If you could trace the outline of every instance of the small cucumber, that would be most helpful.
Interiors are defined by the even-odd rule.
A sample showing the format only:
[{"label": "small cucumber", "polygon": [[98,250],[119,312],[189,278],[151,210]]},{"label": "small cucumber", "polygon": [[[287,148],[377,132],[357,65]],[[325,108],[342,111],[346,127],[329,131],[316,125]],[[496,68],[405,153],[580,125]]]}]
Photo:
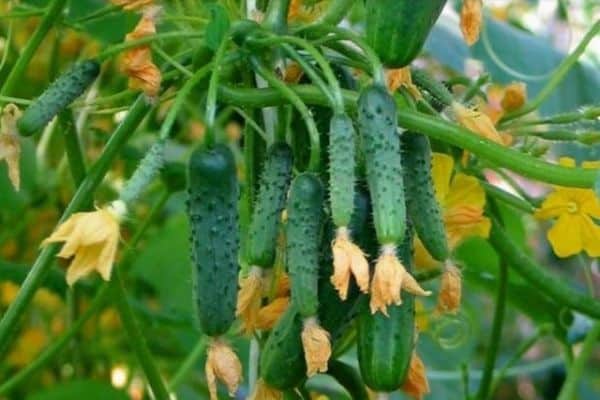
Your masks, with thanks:
[{"label": "small cucumber", "polygon": [[336,227],[343,227],[349,224],[353,213],[355,184],[355,158],[354,129],[352,121],[346,114],[339,114],[333,116],[330,122],[329,163],[330,202],[332,218]]},{"label": "small cucumber", "polygon": [[449,256],[449,251],[445,229],[439,204],[436,199],[431,172],[431,150],[428,138],[422,134],[405,132],[402,137],[404,175],[407,197],[407,209],[417,233],[423,244],[432,257],[439,261],[445,261]]},{"label": "small cucumber", "polygon": [[[408,370],[415,340],[414,335],[415,326],[414,321],[414,296],[405,292],[402,298],[404,302],[400,305],[392,305],[388,307],[389,318],[381,313],[372,314],[366,303],[358,318],[358,325],[357,348],[360,371],[366,385],[375,391],[390,392],[397,390],[403,383]],[[412,238],[410,234],[406,234],[405,241],[398,247],[398,254],[408,272],[412,272]]]},{"label": "small cucumber", "polygon": [[291,296],[292,302],[297,308],[302,317],[308,317],[315,316],[318,311],[318,300],[319,248],[322,223],[324,191],[321,182],[317,176],[311,173],[302,173],[293,180],[287,205],[288,218],[286,228],[287,245],[286,246],[287,264],[291,285]]},{"label": "small cucumber", "polygon": [[366,41],[375,51],[385,66],[389,68],[398,68],[403,67],[411,63],[421,50],[431,29],[438,18],[447,0],[428,0],[424,1],[410,0],[366,0]]},{"label": "small cucumber", "polygon": [[249,264],[267,268],[272,267],[274,262],[278,231],[282,211],[285,206],[285,201],[291,178],[292,170],[292,151],[286,143],[276,143],[269,150],[260,179],[259,189],[248,233],[247,251]]},{"label": "small cucumber", "polygon": [[93,82],[97,77],[100,71],[100,64],[95,60],[87,60],[73,65],[71,69],[61,75],[26,109],[22,116],[18,121],[17,126],[21,135],[29,136],[43,128],[61,111],[81,95]]},{"label": "small cucumber", "polygon": [[401,162],[400,139],[397,129],[396,103],[384,87],[373,85],[363,90],[358,101],[358,115],[359,131],[362,139],[365,158],[367,180],[373,206],[374,222],[378,240],[380,244],[394,244],[402,242],[406,225],[406,214],[403,179]]},{"label": "small cucumber", "polygon": [[303,325],[301,316],[295,308],[291,306],[285,312],[270,333],[260,357],[260,376],[269,386],[281,390],[285,390],[293,388],[299,385],[306,378],[306,366],[303,351],[301,336]]},{"label": "small cucumber", "polygon": [[337,360],[330,361],[327,374],[331,376],[346,390],[353,400],[369,400],[369,395],[363,382],[357,371],[349,365]]},{"label": "small cucumber", "polygon": [[237,206],[239,190],[236,174],[236,167],[233,155],[226,145],[218,145],[211,149],[201,148],[193,152],[189,164],[188,188],[189,192],[188,209],[191,233],[192,272],[196,307],[200,325],[204,333],[210,336],[217,336],[226,332],[234,321],[237,297],[238,251],[239,244],[238,211]]}]

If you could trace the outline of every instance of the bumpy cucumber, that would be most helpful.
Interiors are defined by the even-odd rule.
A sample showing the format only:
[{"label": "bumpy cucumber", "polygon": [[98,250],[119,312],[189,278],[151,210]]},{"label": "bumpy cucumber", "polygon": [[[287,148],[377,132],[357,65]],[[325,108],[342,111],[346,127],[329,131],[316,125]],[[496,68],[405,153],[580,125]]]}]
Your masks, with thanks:
[{"label": "bumpy cucumber", "polygon": [[[358,318],[358,325],[357,348],[360,371],[366,385],[375,391],[390,392],[397,390],[402,384],[407,374],[414,345],[414,295],[404,292],[402,298],[404,302],[400,305],[392,305],[388,307],[389,318],[381,313],[372,314],[366,303]],[[403,243],[398,249],[398,255],[409,273],[412,269],[412,236],[407,234]]]},{"label": "bumpy cucumber", "polygon": [[401,162],[400,139],[397,129],[396,105],[394,99],[387,93],[386,89],[380,86],[368,86],[361,94],[358,101],[358,116],[359,130],[363,143],[367,179],[373,207],[374,222],[378,240],[380,244],[394,244],[402,241],[406,225],[406,211],[404,199],[404,189]]},{"label": "bumpy cucumber", "polygon": [[285,205],[285,201],[291,178],[292,168],[292,151],[286,143],[275,143],[269,151],[260,180],[259,189],[248,233],[248,264],[266,268],[271,267],[274,261],[278,230],[282,211]]},{"label": "bumpy cucumber", "polygon": [[288,272],[290,277],[292,302],[303,317],[316,316],[318,309],[318,279],[320,238],[322,227],[322,206],[324,195],[323,187],[318,177],[311,173],[302,173],[293,180],[287,205],[288,218],[286,229],[286,236],[287,240],[286,251]]},{"label": "bumpy cucumber", "polygon": [[100,71],[100,64],[95,60],[88,60],[75,64],[72,68],[60,76],[27,108],[18,122],[18,129],[21,134],[27,136],[31,135],[44,127],[61,111],[76,99],[91,85],[98,75]]},{"label": "bumpy cucumber", "polygon": [[301,336],[303,325],[301,316],[295,308],[291,305],[281,317],[269,335],[260,358],[260,374],[262,379],[271,387],[281,390],[291,389],[301,383],[306,376],[306,366],[303,351]]},{"label": "bumpy cucumber", "polygon": [[404,176],[404,182],[406,186],[407,200],[407,209],[419,237],[432,257],[439,261],[445,261],[449,255],[449,251],[445,229],[439,205],[436,199],[431,172],[431,150],[428,138],[421,134],[405,132],[402,137]]},{"label": "bumpy cucumber", "polygon": [[398,68],[408,65],[420,52],[431,29],[438,18],[447,0],[428,0],[424,1],[408,0],[366,0],[366,41],[376,52],[386,67],[391,68]]},{"label": "bumpy cucumber", "polygon": [[330,122],[329,165],[330,199],[331,213],[334,224],[338,227],[347,226],[350,222],[352,216],[354,199],[355,175],[355,160],[354,129],[352,121],[346,114],[339,114],[333,116]]},{"label": "bumpy cucumber", "polygon": [[189,197],[188,210],[191,232],[192,266],[195,300],[199,322],[204,333],[210,336],[216,336],[225,333],[234,321],[237,296],[238,253],[239,239],[237,202],[239,193],[234,157],[229,148],[223,145],[218,145],[212,149],[198,149],[192,154],[189,164]]}]

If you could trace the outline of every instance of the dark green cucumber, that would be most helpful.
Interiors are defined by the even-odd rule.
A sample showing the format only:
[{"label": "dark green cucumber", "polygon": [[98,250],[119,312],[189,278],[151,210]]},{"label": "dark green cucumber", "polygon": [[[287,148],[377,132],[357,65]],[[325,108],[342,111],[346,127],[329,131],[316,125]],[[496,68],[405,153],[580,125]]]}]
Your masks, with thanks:
[{"label": "dark green cucumber", "polygon": [[100,71],[100,64],[95,60],[88,60],[72,65],[72,68],[58,77],[23,113],[17,124],[20,134],[27,136],[31,135],[46,126],[54,117],[82,94],[91,85],[98,75]]},{"label": "dark green cucumber", "polygon": [[345,114],[338,114],[333,116],[330,122],[329,159],[330,207],[333,221],[336,227],[348,226],[352,217],[354,202],[355,172],[355,160],[354,127],[351,119]]},{"label": "dark green cucumber", "polygon": [[260,179],[259,189],[248,233],[247,251],[249,264],[267,268],[272,267],[274,262],[278,231],[282,211],[285,206],[285,201],[291,178],[292,170],[292,151],[286,143],[275,143],[269,150]]},{"label": "dark green cucumber", "polygon": [[238,213],[237,205],[239,192],[234,158],[229,148],[223,145],[218,145],[212,149],[202,148],[194,151],[189,162],[189,189],[188,212],[190,221],[191,237],[192,272],[197,313],[201,328],[206,335],[217,336],[226,332],[234,321],[237,297],[238,251],[239,244]]},{"label": "dark green cucumber", "polygon": [[333,360],[329,362],[327,374],[331,376],[346,390],[353,400],[369,400],[369,395],[363,382],[357,371],[352,367],[338,360]]},{"label": "dark green cucumber", "polygon": [[321,182],[317,176],[311,173],[302,173],[293,180],[287,205],[288,218],[286,228],[286,237],[287,241],[286,250],[287,264],[291,287],[291,299],[293,303],[303,317],[315,316],[318,311],[318,296],[319,250],[322,223],[324,191]]},{"label": "dark green cucumber", "polygon": [[[414,296],[404,291],[402,296],[403,304],[388,306],[389,318],[381,313],[372,314],[366,302],[358,318],[357,352],[361,375],[366,385],[375,391],[390,392],[397,390],[402,384],[408,371],[415,340],[414,335],[415,326],[414,321]],[[412,236],[408,233],[405,239],[398,249],[398,255],[408,272],[412,272]]]},{"label": "dark green cucumber", "polygon": [[260,357],[260,377],[270,386],[280,390],[284,390],[293,388],[300,384],[306,377],[306,367],[301,338],[301,334],[303,327],[302,318],[296,309],[291,305],[281,317],[269,335]]},{"label": "dark green cucumber", "polygon": [[363,90],[358,101],[358,120],[365,158],[367,180],[372,202],[374,222],[378,240],[380,244],[396,244],[402,241],[406,225],[406,215],[400,146],[400,137],[397,131],[397,120],[396,103],[384,87],[373,85]]},{"label": "dark green cucumber", "polygon": [[431,148],[428,138],[423,134],[405,132],[401,138],[402,142],[404,175],[404,180],[407,196],[407,210],[416,231],[423,244],[432,257],[439,261],[445,261],[449,256],[449,251],[444,223],[438,202],[436,198],[431,173]]},{"label": "dark green cucumber", "polygon": [[389,68],[400,68],[409,64],[417,57],[423,46],[431,29],[438,18],[447,0],[427,0],[423,1],[413,0],[366,0],[366,41],[375,51],[385,66]]}]

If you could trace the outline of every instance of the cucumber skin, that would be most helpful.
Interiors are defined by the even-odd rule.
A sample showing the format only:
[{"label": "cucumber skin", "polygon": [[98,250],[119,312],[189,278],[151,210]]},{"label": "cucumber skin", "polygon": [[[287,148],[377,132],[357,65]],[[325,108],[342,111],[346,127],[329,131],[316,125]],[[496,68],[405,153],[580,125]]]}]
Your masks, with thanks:
[{"label": "cucumber skin", "polygon": [[330,201],[332,219],[337,227],[348,226],[352,217],[354,206],[355,176],[355,164],[354,127],[351,119],[345,114],[339,114],[333,116],[330,122],[329,165]]},{"label": "cucumber skin", "polygon": [[273,266],[281,213],[285,206],[286,195],[290,184],[293,164],[291,147],[284,143],[275,143],[269,150],[260,179],[259,189],[248,233],[248,241],[247,248],[249,265],[258,265],[263,268],[269,268]]},{"label": "cucumber skin", "polygon": [[92,84],[99,74],[100,70],[100,64],[95,60],[87,60],[73,65],[71,69],[62,74],[27,108],[17,123],[20,134],[27,136],[31,135],[44,127],[61,111],[76,99]]},{"label": "cucumber skin", "polygon": [[402,137],[402,146],[404,154],[403,160],[404,170],[404,181],[406,186],[407,200],[407,209],[416,232],[425,247],[432,257],[439,261],[445,261],[449,256],[449,251],[445,229],[441,211],[435,195],[435,191],[431,174],[431,148],[428,138],[423,134],[405,132]]},{"label": "cucumber skin", "polygon": [[[403,291],[402,298],[403,304],[388,306],[389,318],[380,313],[371,314],[367,301],[358,317],[357,330],[357,349],[360,372],[366,385],[373,390],[387,392],[392,392],[398,389],[402,384],[408,371],[415,340],[414,331],[415,310],[414,305],[414,296]],[[412,235],[407,234],[405,240],[398,249],[398,254],[408,272],[412,272]]]},{"label": "cucumber skin", "polygon": [[210,336],[222,335],[228,330],[235,319],[235,311],[237,299],[238,252],[239,248],[238,210],[237,205],[239,193],[234,156],[225,145],[218,145],[211,149],[196,149],[189,160],[189,189],[188,212],[190,221],[191,237],[192,273],[195,301],[199,323],[203,332]]},{"label": "cucumber skin", "polygon": [[322,204],[324,197],[324,189],[318,177],[311,173],[302,173],[293,180],[287,205],[288,218],[286,228],[287,243],[286,248],[287,264],[291,285],[291,300],[303,317],[316,316],[318,308],[319,249],[323,218]]},{"label": "cucumber skin", "polygon": [[366,0],[366,43],[375,50],[384,65],[389,68],[398,68],[403,67],[411,63],[421,50],[432,28],[439,16],[447,0],[429,0],[425,1],[407,0]]},{"label": "cucumber skin", "polygon": [[291,305],[282,316],[270,333],[263,350],[261,354],[260,363],[260,374],[262,379],[270,386],[280,390],[290,389],[297,386],[303,381],[306,376],[306,367],[301,338],[301,334],[303,327],[302,318],[296,309]]},{"label": "cucumber skin", "polygon": [[366,174],[373,207],[373,218],[379,244],[394,244],[402,242],[406,226],[406,211],[400,147],[400,139],[397,129],[397,118],[396,105],[394,100],[383,87],[372,85],[363,90],[358,101],[358,120],[365,158]]}]

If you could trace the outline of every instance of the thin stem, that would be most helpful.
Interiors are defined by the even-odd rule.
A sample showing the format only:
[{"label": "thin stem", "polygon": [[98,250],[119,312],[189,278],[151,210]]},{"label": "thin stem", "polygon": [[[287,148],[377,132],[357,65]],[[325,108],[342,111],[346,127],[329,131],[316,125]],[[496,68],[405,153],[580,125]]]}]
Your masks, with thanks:
[{"label": "thin stem", "polygon": [[263,22],[263,26],[268,30],[272,31],[278,34],[284,34],[287,30],[287,18],[289,10],[291,0],[271,0],[268,5]]},{"label": "thin stem", "polygon": [[165,52],[157,45],[154,42],[151,47],[154,51],[170,65],[179,71],[184,75],[189,78],[193,76],[192,72],[169,55]]},{"label": "thin stem", "polygon": [[487,194],[517,209],[525,212],[531,215],[536,209],[528,202],[514,195],[486,182],[487,181],[479,180],[484,189]]},{"label": "thin stem", "polygon": [[207,341],[205,337],[201,337],[197,342],[190,353],[185,359],[181,365],[174,374],[170,381],[168,383],[168,387],[173,391],[175,391],[179,385],[180,385],[184,382],[188,375],[194,367],[198,360],[204,353],[207,345]]},{"label": "thin stem", "polygon": [[573,52],[569,56],[565,58],[552,75],[548,82],[537,95],[534,99],[529,102],[522,108],[513,112],[507,114],[501,119],[501,123],[512,120],[527,114],[535,110],[552,94],[555,89],[561,82],[583,53],[588,45],[600,32],[600,21],[596,21]]},{"label": "thin stem", "polygon": [[215,139],[215,120],[217,109],[217,100],[219,81],[221,73],[223,69],[223,62],[228,41],[228,37],[224,37],[218,48],[213,60],[213,66],[208,89],[206,103],[205,118],[204,122],[206,126],[205,140],[208,146],[214,145]]},{"label": "thin stem", "polygon": [[40,16],[44,14],[45,12],[44,10],[32,9],[33,10],[16,11],[9,13],[0,15],[0,20],[5,19],[23,18],[27,18],[35,16]]},{"label": "thin stem", "polygon": [[297,94],[288,86],[281,81],[259,61],[255,57],[251,57],[251,61],[258,74],[261,76],[288,101],[294,105],[301,115],[306,125],[309,134],[309,138],[311,146],[308,169],[311,171],[317,171],[320,161],[320,140],[318,131],[314,120],[307,106]]},{"label": "thin stem", "polygon": [[41,21],[36,30],[32,35],[23,50],[20,54],[15,64],[0,89],[0,95],[11,95],[16,87],[23,81],[24,74],[28,66],[36,51],[45,37],[56,21],[58,21],[67,0],[51,0]]},{"label": "thin stem", "polygon": [[501,339],[505,312],[508,277],[508,268],[505,262],[501,262],[499,267],[498,286],[494,316],[490,341],[486,354],[486,359],[477,397],[478,399],[483,400],[488,399],[492,382],[495,365]]},{"label": "thin stem", "polygon": [[260,355],[260,348],[258,340],[254,336],[250,342],[249,350],[248,365],[249,363],[248,370],[249,392],[252,393],[256,385],[258,378],[258,371]]},{"label": "thin stem", "polygon": [[121,7],[116,5],[108,5],[95,11],[89,14],[72,21],[72,23],[76,25],[86,23],[91,21],[95,19],[101,18],[107,15],[120,10]]},{"label": "thin stem", "polygon": [[59,115],[59,119],[63,132],[67,157],[71,173],[76,187],[80,185],[85,178],[86,172],[86,168],[79,138],[75,129],[75,124],[73,120],[73,116],[69,110],[67,110],[60,114]]},{"label": "thin stem", "polygon": [[576,393],[579,383],[584,372],[587,361],[592,355],[595,346],[600,337],[600,321],[596,321],[592,328],[587,335],[580,353],[570,369],[557,400],[570,400],[577,397]]},{"label": "thin stem", "polygon": [[354,4],[355,0],[334,0],[330,2],[329,6],[325,12],[326,13],[321,14],[316,21],[317,24],[324,24],[328,25],[337,26],[344,18],[351,9]]},{"label": "thin stem", "polygon": [[252,128],[254,130],[258,133],[265,142],[269,142],[269,138],[267,133],[260,127],[254,119],[243,110],[241,108],[237,107],[233,107],[233,110],[244,119],[245,123],[248,123]]},{"label": "thin stem", "polygon": [[[65,221],[71,214],[80,210],[91,201],[95,190],[100,183],[123,146],[134,132],[144,117],[149,108],[144,98],[140,96],[133,104],[128,114],[112,135],[102,154],[93,166],[80,186],[64,212],[59,222]],[[51,244],[43,248],[27,275],[17,295],[0,320],[0,358],[5,354],[14,332],[18,329],[20,319],[51,266],[55,256],[59,248],[59,244]]]},{"label": "thin stem", "polygon": [[590,262],[587,260],[583,254],[579,254],[577,258],[584,272],[585,279],[588,291],[588,294],[592,297],[596,297],[594,287],[594,280],[592,274]]},{"label": "thin stem", "polygon": [[172,32],[158,33],[154,35],[148,36],[138,39],[125,42],[110,46],[104,49],[96,58],[100,62],[104,61],[123,51],[160,40],[188,38],[202,38],[205,34],[196,32],[178,32]]},{"label": "thin stem", "polygon": [[159,400],[169,400],[170,396],[163,380],[155,364],[151,354],[147,346],[145,337],[142,334],[133,312],[127,300],[127,296],[119,268],[113,271],[114,276],[111,285],[114,291],[114,298],[119,315],[130,344],[134,351],[143,370],[154,397]]},{"label": "thin stem", "polygon": [[581,120],[593,120],[600,117],[600,106],[590,106],[586,107],[583,107],[575,111],[559,114],[543,118],[520,121],[513,121],[512,123],[504,124],[500,124],[500,128],[504,128],[507,129],[515,127],[523,128],[522,127],[539,125],[560,124],[567,124],[580,121]]}]

